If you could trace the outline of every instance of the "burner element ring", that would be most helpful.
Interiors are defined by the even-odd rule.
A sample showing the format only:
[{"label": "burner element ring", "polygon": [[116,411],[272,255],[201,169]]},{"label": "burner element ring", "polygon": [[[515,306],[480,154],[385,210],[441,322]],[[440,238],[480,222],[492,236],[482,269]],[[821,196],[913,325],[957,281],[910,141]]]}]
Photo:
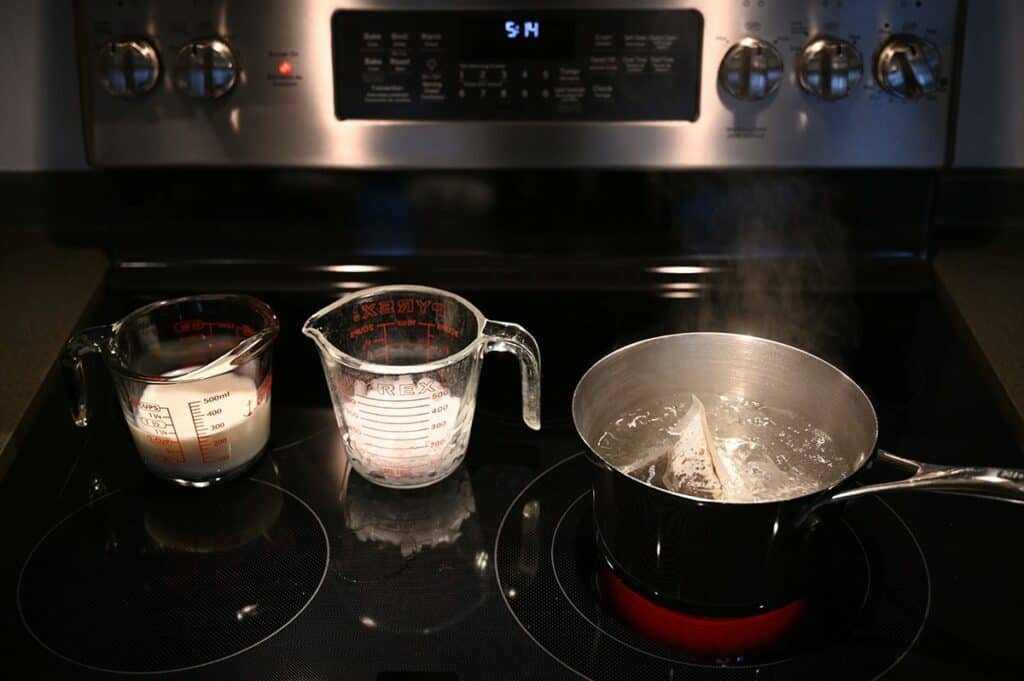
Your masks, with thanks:
[{"label": "burner element ring", "polygon": [[533,641],[561,666],[584,678],[621,679],[834,679],[838,681],[866,681],[879,678],[899,663],[920,637],[930,608],[931,581],[925,558],[912,532],[890,506],[876,498],[867,498],[847,509],[845,519],[822,547],[824,569],[805,605],[807,622],[799,627],[799,633],[774,650],[749,652],[688,650],[637,630],[609,606],[609,592],[598,589],[601,561],[596,547],[587,462],[579,453],[556,464],[530,482],[508,508],[500,524],[494,548],[496,578],[503,599],[513,618]]},{"label": "burner element ring", "polygon": [[[292,492],[260,479],[246,478],[207,491],[148,486],[112,492],[66,515],[40,539],[27,557],[18,579],[17,604],[23,626],[44,649],[67,662],[97,671],[125,674],[173,673],[205,666],[250,651],[281,632],[310,605],[325,580],[330,558],[329,538],[322,522],[310,506]],[[68,560],[78,563],[76,582],[69,579]],[[186,501],[195,512],[183,512]]]}]

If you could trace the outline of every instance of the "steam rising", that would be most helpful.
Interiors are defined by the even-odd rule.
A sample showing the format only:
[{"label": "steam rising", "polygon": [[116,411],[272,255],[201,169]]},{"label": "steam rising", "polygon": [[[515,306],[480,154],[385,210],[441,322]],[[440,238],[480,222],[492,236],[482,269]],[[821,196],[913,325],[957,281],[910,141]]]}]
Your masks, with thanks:
[{"label": "steam rising", "polygon": [[848,297],[828,294],[849,290],[851,267],[846,228],[839,220],[826,194],[814,192],[810,183],[799,178],[777,177],[755,182],[733,183],[726,190],[728,196],[719,205],[731,208],[711,214],[708,226],[709,233],[727,237],[718,244],[727,258],[736,258],[699,304],[698,328],[751,334],[784,342],[826,357],[839,355],[856,343],[858,324],[853,303]]}]

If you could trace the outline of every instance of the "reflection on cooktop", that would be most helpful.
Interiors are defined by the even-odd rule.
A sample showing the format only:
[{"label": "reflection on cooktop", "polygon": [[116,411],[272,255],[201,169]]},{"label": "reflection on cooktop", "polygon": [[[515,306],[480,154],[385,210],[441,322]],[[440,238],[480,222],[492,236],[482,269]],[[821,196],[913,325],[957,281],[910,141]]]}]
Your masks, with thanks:
[{"label": "reflection on cooktop", "polygon": [[[434,486],[412,490],[396,490],[379,487],[353,473],[339,496],[344,509],[345,529],[335,532],[331,572],[349,585],[345,592],[360,608],[359,621],[367,628],[414,634],[427,634],[444,629],[461,620],[483,603],[490,580],[489,557],[484,549],[470,477],[464,465],[450,476]],[[405,598],[397,599],[388,596],[401,594]]]}]

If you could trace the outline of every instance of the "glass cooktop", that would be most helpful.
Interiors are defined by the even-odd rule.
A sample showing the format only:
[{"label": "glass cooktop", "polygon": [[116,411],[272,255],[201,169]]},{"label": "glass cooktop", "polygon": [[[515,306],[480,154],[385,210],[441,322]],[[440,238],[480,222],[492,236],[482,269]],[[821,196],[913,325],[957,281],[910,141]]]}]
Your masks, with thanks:
[{"label": "glass cooktop", "polygon": [[[0,491],[0,528],[7,544],[0,557],[0,625],[7,664],[22,678],[106,678],[122,673],[205,679],[850,679],[1016,679],[1024,661],[1019,642],[1024,597],[1015,586],[1024,567],[1017,531],[1024,526],[1024,506],[949,495],[906,494],[855,501],[818,550],[830,569],[792,609],[769,622],[688,620],[688,634],[671,633],[681,614],[660,611],[606,570],[593,547],[588,465],[569,419],[570,394],[580,374],[604,353],[636,339],[672,331],[722,328],[757,332],[802,345],[836,362],[866,388],[880,415],[880,446],[899,455],[931,461],[1024,466],[1023,454],[1001,421],[978,370],[930,297],[922,294],[822,297],[811,315],[820,325],[709,316],[692,298],[640,295],[464,293],[490,317],[521,323],[533,332],[542,348],[543,430],[534,434],[520,422],[517,365],[512,357],[487,357],[467,459],[453,475],[429,489],[396,492],[371,485],[348,470],[315,349],[298,328],[326,300],[303,294],[264,295],[283,322],[275,358],[271,445],[252,475],[209,490],[180,490],[155,481],[143,471],[102,369],[93,365],[93,424],[85,431],[71,426],[60,381],[53,380]],[[99,321],[114,319],[144,301],[142,297],[115,296],[104,302]]]}]

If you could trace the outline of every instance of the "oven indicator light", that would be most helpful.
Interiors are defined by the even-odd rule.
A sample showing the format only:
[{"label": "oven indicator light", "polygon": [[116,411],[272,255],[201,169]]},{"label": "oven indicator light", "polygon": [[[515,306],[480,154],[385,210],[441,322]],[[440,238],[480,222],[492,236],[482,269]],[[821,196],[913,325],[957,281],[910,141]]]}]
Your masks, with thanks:
[{"label": "oven indicator light", "polygon": [[290,76],[293,71],[293,66],[291,62],[287,60],[283,60],[278,64],[277,69],[278,73],[282,76]]}]

